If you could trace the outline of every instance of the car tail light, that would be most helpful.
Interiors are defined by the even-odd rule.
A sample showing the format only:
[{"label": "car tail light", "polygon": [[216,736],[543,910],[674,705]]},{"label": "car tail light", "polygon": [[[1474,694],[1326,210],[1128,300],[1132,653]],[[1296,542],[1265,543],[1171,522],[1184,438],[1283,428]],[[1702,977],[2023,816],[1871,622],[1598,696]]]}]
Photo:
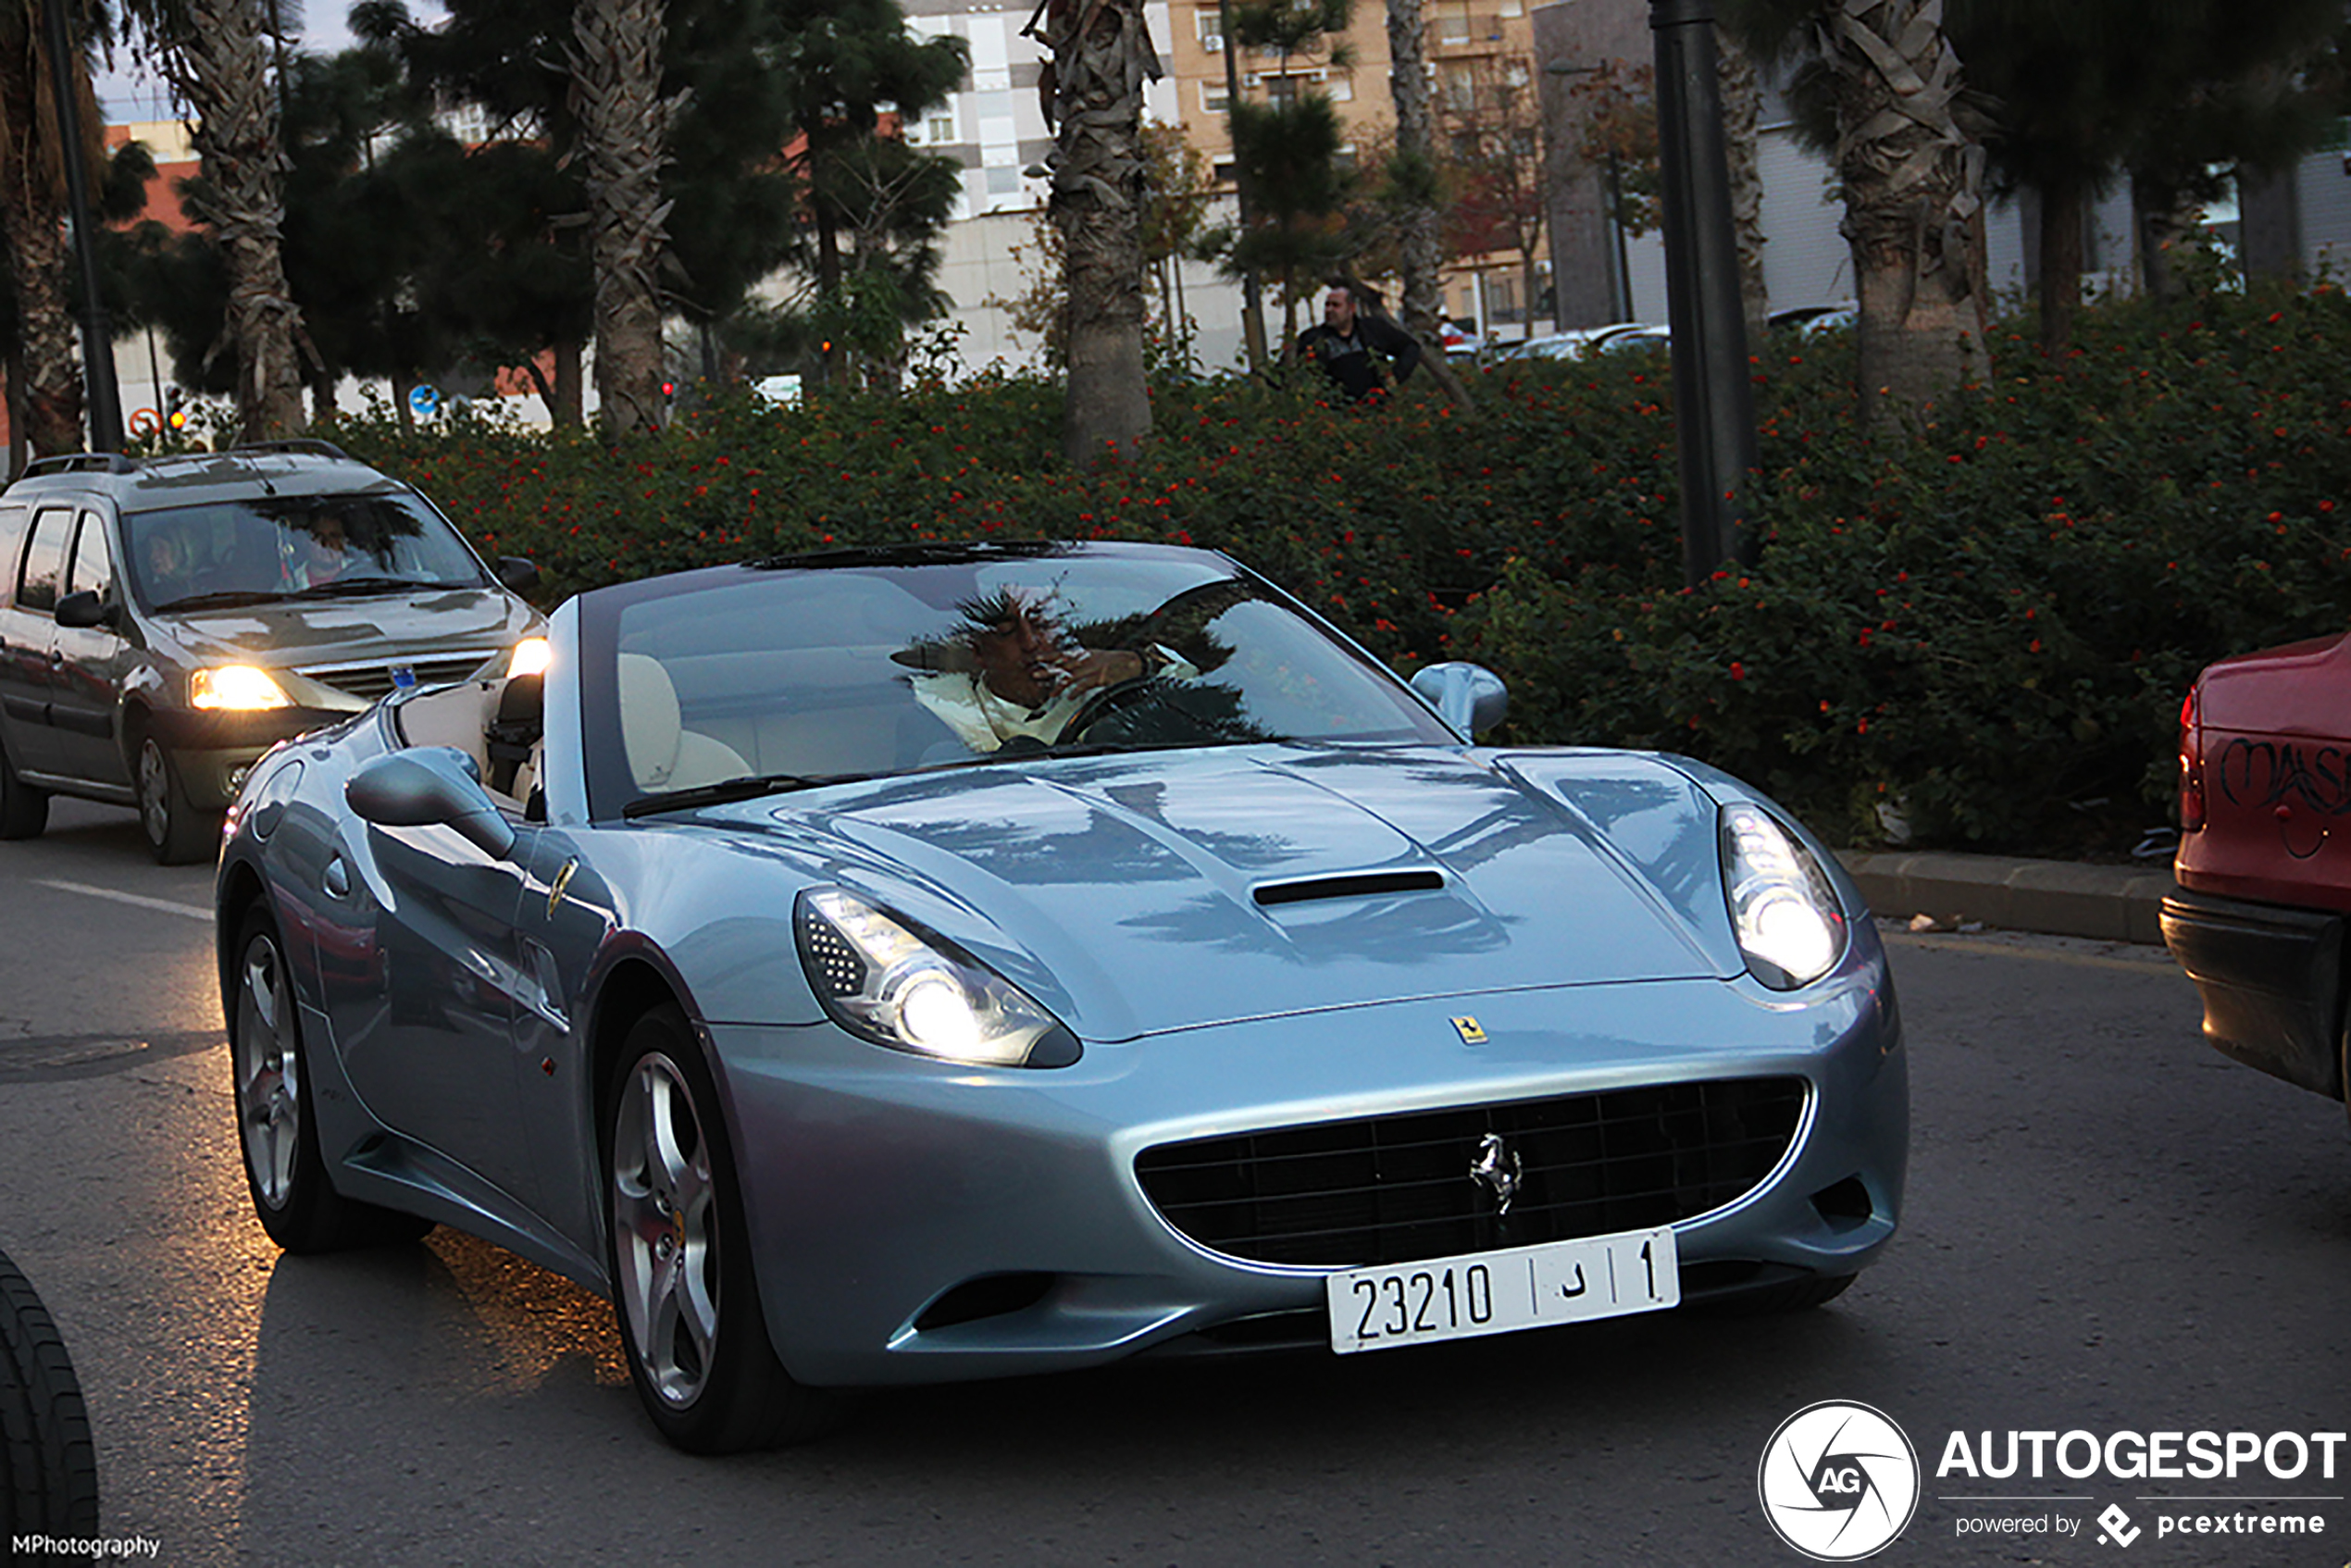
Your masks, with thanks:
[{"label": "car tail light", "polygon": [[2196,689],[2191,687],[2181,710],[2179,814],[2182,832],[2200,831],[2206,821],[2206,801],[2201,734]]}]

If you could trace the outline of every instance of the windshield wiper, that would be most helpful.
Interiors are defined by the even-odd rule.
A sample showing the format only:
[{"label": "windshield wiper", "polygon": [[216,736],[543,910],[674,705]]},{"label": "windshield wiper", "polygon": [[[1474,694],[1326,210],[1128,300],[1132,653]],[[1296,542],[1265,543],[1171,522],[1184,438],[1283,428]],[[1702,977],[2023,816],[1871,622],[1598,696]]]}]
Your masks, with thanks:
[{"label": "windshield wiper", "polygon": [[283,591],[239,590],[216,591],[191,595],[159,604],[155,608],[160,612],[222,607],[234,607],[280,602],[289,597]]},{"label": "windshield wiper", "polygon": [[846,773],[827,775],[804,776],[780,774],[743,777],[705,785],[644,796],[624,805],[622,815],[628,818],[732,803],[803,789],[869,779],[877,776],[871,773]]},{"label": "windshield wiper", "polygon": [[369,576],[357,578],[339,579],[311,586],[295,591],[291,597],[305,598],[319,598],[365,593],[377,593],[416,589],[442,589],[456,585],[382,576]]}]

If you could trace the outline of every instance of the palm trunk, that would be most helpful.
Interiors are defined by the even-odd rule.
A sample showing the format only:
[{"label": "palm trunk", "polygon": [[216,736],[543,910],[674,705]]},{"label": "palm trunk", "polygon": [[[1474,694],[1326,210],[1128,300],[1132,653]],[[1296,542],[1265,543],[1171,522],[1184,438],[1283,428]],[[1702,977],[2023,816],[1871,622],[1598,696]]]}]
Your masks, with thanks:
[{"label": "palm trunk", "polygon": [[1757,156],[1761,93],[1752,56],[1726,35],[1719,35],[1718,71],[1723,103],[1734,235],[1739,265],[1742,305],[1750,353],[1760,352],[1765,343],[1770,306],[1763,255],[1767,237],[1762,225],[1762,183]]},{"label": "palm trunk", "polygon": [[576,429],[584,423],[584,376],[582,360],[584,345],[578,342],[567,339],[558,342],[554,348],[554,392],[550,405],[552,418],[556,428]]},{"label": "palm trunk", "polygon": [[2040,307],[2040,342],[2045,351],[2055,355],[2070,344],[2072,324],[2080,309],[2084,264],[2084,230],[2087,192],[2081,181],[2068,178],[2055,180],[2040,188],[2041,216],[2038,253]]},{"label": "palm trunk", "polygon": [[1053,52],[1053,107],[1057,136],[1049,213],[1063,240],[1067,287],[1068,373],[1064,429],[1064,454],[1074,464],[1133,460],[1150,430],[1151,413],[1143,354],[1145,303],[1141,240],[1145,167],[1139,128],[1145,82],[1161,74],[1139,0],[1052,0],[1046,8],[1042,39]]},{"label": "palm trunk", "polygon": [[662,424],[663,342],[656,268],[665,242],[666,204],[659,184],[667,132],[685,98],[662,99],[659,91],[666,18],[662,0],[580,0],[575,10],[575,43],[568,52],[573,107],[579,119],[592,226],[595,292],[596,372],[604,422],[613,434],[655,430]]},{"label": "palm trunk", "polygon": [[26,380],[24,394],[27,439],[35,456],[83,451],[83,392],[78,334],[66,303],[67,246],[61,216],[54,210],[28,209],[11,202],[5,210],[5,221],[16,285]]},{"label": "palm trunk", "polygon": [[1900,410],[1916,410],[1984,367],[1984,290],[1982,230],[1983,150],[1959,117],[1960,63],[1939,24],[1941,0],[1845,0],[1821,25],[1820,55],[1835,73],[1839,138],[1835,159],[1847,201],[1842,230],[1852,249],[1859,305],[1860,395],[1864,422],[1877,424]]},{"label": "palm trunk", "polygon": [[20,354],[11,367],[12,415],[11,432],[28,441],[34,456],[83,450],[81,364],[77,330],[68,306],[68,258],[65,233],[65,193],[49,68],[35,9],[0,48],[0,209],[16,290]]},{"label": "palm trunk", "polygon": [[230,292],[226,328],[238,355],[237,398],[242,432],[246,439],[278,439],[304,429],[303,381],[297,346],[305,339],[299,307],[291,295],[281,252],[283,157],[264,21],[257,0],[188,0],[188,28],[164,50],[164,72],[193,110],[193,138],[211,192],[202,218],[214,228],[228,267]]},{"label": "palm trunk", "polygon": [[1387,0],[1387,27],[1391,57],[1390,88],[1396,118],[1396,145],[1393,173],[1402,203],[1399,316],[1402,326],[1440,359],[1444,352],[1438,342],[1443,305],[1441,288],[1443,254],[1437,189],[1433,120],[1425,54],[1425,25],[1421,0]]},{"label": "palm trunk", "polygon": [[2143,175],[2133,175],[2132,188],[2133,222],[2145,292],[2158,300],[2176,299],[2183,291],[2177,267],[2183,255],[2194,250],[2198,243],[2202,214],[2200,205],[2183,197],[2167,182]]}]

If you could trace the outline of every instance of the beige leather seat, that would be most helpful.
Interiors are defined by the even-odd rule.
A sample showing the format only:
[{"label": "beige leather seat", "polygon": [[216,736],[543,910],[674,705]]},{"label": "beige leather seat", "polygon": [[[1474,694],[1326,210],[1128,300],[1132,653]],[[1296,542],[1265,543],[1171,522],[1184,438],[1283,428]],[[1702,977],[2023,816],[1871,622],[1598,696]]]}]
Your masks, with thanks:
[{"label": "beige leather seat", "polygon": [[651,791],[678,790],[748,775],[753,770],[738,753],[718,740],[682,728],[679,703],[668,673],[659,661],[642,654],[622,653],[617,656],[618,694],[624,751],[637,786]]}]

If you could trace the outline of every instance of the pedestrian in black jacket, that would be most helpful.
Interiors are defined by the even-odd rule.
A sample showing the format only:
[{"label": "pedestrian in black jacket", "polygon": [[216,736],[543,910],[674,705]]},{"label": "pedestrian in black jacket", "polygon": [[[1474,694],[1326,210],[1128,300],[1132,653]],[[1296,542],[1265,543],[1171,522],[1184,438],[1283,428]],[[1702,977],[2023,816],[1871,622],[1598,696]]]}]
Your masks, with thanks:
[{"label": "pedestrian in black jacket", "polygon": [[1378,298],[1368,291],[1360,309],[1356,285],[1334,282],[1325,296],[1325,323],[1300,335],[1298,354],[1316,363],[1350,402],[1360,402],[1408,378],[1420,362],[1423,351],[1416,338],[1377,313]]}]

